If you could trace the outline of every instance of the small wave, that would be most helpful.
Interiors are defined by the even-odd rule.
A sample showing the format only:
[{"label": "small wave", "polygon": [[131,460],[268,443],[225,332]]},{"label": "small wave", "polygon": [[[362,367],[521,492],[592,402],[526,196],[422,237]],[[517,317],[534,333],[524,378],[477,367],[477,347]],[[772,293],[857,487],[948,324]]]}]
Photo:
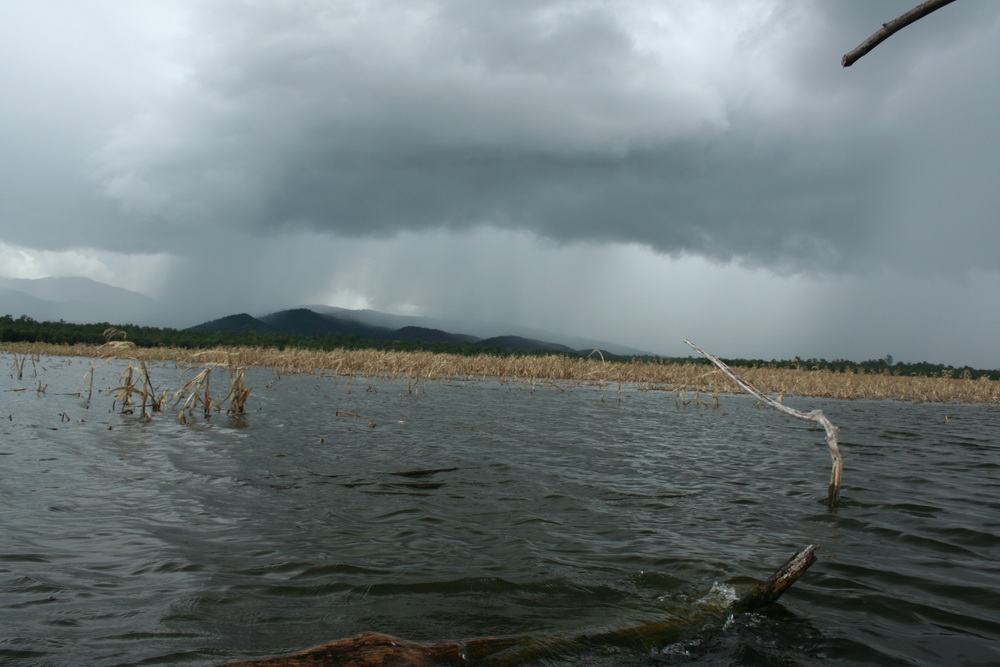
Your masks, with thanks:
[{"label": "small wave", "polygon": [[713,582],[712,586],[706,594],[698,600],[699,604],[703,604],[712,608],[725,608],[734,602],[738,599],[735,587],[731,585],[717,582]]}]

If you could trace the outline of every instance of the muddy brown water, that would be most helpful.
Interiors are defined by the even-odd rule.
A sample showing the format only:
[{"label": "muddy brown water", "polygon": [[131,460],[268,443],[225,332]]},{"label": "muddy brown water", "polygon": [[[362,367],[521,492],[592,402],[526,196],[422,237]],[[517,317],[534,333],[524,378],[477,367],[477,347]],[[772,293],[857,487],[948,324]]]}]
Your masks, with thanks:
[{"label": "muddy brown water", "polygon": [[[987,406],[787,398],[793,408],[822,408],[840,429],[845,468],[840,508],[833,514],[824,507],[830,464],[821,428],[758,408],[750,396],[724,395],[719,407],[679,403],[671,392],[609,387],[505,383],[494,380],[438,382],[352,379],[329,375],[275,375],[268,369],[251,370],[249,413],[239,421],[221,414],[180,426],[173,411],[149,421],[109,412],[118,365],[100,369],[91,407],[83,407],[85,359],[46,358],[25,367],[23,379],[0,375],[0,662],[12,665],[197,665],[287,652],[372,630],[415,640],[517,636],[537,662],[553,665],[944,665],[1000,665],[1000,410]],[[819,561],[777,604],[762,612],[687,624],[768,574],[793,552],[809,544],[820,544]],[[572,646],[565,639],[672,618],[686,630],[651,646],[646,639]],[[156,382],[178,388],[189,375],[168,363],[152,368]]]}]

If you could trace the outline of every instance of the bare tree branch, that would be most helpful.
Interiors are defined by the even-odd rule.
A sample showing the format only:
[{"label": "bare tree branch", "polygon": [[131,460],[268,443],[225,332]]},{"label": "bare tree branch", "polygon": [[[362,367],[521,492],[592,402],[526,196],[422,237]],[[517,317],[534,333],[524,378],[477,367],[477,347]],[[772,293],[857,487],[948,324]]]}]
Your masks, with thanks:
[{"label": "bare tree branch", "polygon": [[838,441],[839,428],[833,425],[821,410],[813,410],[807,413],[791,408],[769,397],[747,382],[722,361],[713,355],[703,350],[688,339],[683,339],[686,344],[713,363],[739,386],[765,404],[777,411],[802,420],[815,422],[823,426],[826,433],[825,440],[832,459],[831,477],[828,489],[828,507],[832,510],[836,509],[842,477],[843,464]]},{"label": "bare tree branch", "polygon": [[849,67],[855,62],[876,47],[880,43],[899,30],[950,3],[955,0],[928,0],[896,18],[886,23],[857,47],[842,57],[842,67]]}]

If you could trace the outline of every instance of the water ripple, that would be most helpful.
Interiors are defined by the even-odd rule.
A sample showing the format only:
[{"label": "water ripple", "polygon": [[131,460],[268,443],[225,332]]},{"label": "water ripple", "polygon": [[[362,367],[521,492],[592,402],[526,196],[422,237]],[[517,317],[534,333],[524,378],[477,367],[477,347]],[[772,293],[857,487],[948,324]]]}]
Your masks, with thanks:
[{"label": "water ripple", "polygon": [[[183,427],[168,417],[145,424],[59,394],[58,384],[79,384],[82,367],[69,364],[47,379],[51,395],[6,394],[0,503],[0,662],[19,665],[82,664],[199,664],[292,650],[371,629],[418,640],[489,636],[524,636],[531,651],[546,647],[546,664],[774,664],[983,665],[1000,662],[1000,504],[996,498],[998,412],[979,406],[797,400],[806,408],[821,407],[842,430],[846,467],[840,508],[831,514],[824,507],[829,461],[820,430],[755,407],[750,397],[722,396],[722,408],[677,404],[669,392],[573,386],[551,391],[491,382],[429,383],[424,393],[408,394],[406,381],[369,380],[371,393],[331,376],[285,376],[277,387],[255,396],[252,414],[238,427],[220,418]],[[705,625],[689,624],[705,608],[707,591],[749,587],[809,542],[822,545],[820,562],[771,610]],[[655,621],[688,628],[652,645],[622,640],[566,646],[567,639],[606,630],[610,635]]]}]

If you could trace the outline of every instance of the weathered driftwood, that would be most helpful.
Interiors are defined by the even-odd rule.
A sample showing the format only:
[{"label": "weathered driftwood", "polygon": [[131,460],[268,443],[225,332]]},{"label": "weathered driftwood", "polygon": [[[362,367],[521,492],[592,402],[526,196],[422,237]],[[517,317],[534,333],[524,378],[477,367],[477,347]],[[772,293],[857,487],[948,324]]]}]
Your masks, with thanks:
[{"label": "weathered driftwood", "polygon": [[814,545],[810,545],[805,549],[795,554],[790,558],[763,583],[753,588],[729,607],[732,612],[746,612],[755,610],[770,604],[777,600],[816,560],[815,552],[818,547]]},{"label": "weathered driftwood", "polygon": [[459,665],[497,662],[515,664],[537,661],[547,655],[603,645],[628,645],[648,648],[674,641],[686,629],[703,627],[709,620],[752,611],[773,603],[815,562],[816,546],[810,545],[790,558],[764,582],[753,588],[735,602],[721,609],[706,609],[685,620],[672,619],[649,623],[639,627],[597,631],[562,640],[538,638],[484,638],[424,643],[410,641],[379,633],[367,632],[294,653],[273,657],[228,662],[214,667],[328,667],[346,665],[365,667],[423,667],[433,665]]},{"label": "weathered driftwood", "polygon": [[842,57],[842,67],[849,67],[894,33],[948,4],[955,0],[928,0],[896,18],[881,25],[883,26],[855,48]]},{"label": "weathered driftwood", "polygon": [[685,343],[712,362],[738,385],[746,391],[777,411],[802,420],[815,422],[821,424],[825,430],[826,434],[825,440],[831,456],[832,462],[831,477],[828,490],[828,507],[833,510],[837,504],[842,477],[843,463],[839,448],[838,439],[839,429],[833,425],[821,410],[814,410],[807,413],[788,407],[764,394],[747,382],[719,359],[703,350],[689,340],[684,339]]}]

